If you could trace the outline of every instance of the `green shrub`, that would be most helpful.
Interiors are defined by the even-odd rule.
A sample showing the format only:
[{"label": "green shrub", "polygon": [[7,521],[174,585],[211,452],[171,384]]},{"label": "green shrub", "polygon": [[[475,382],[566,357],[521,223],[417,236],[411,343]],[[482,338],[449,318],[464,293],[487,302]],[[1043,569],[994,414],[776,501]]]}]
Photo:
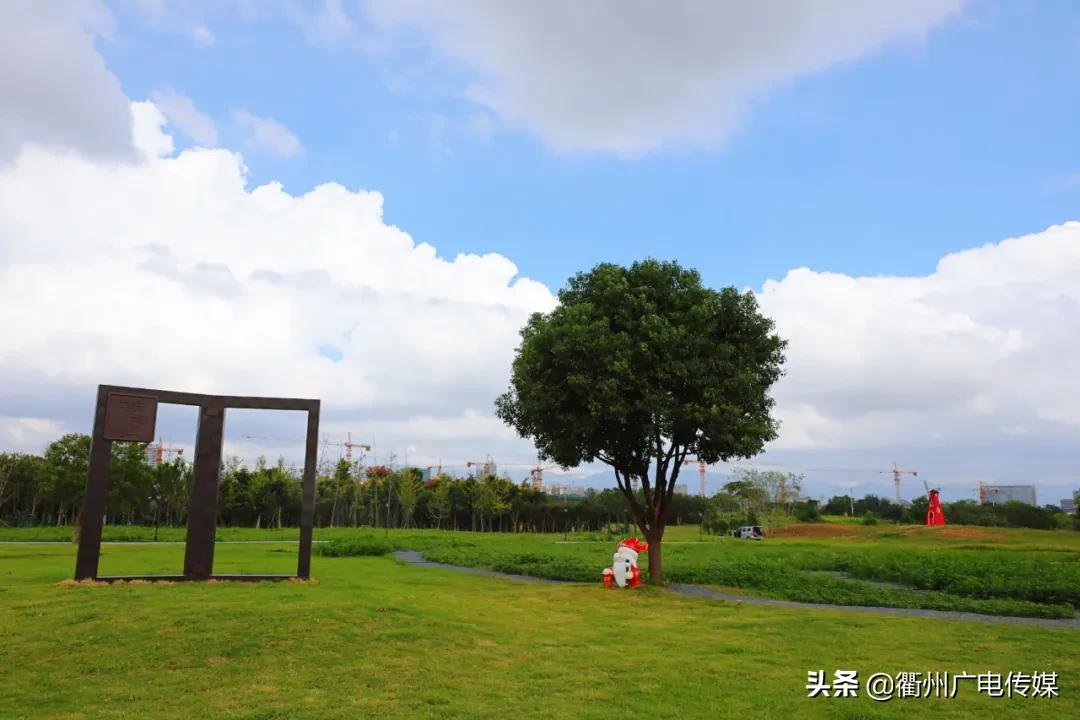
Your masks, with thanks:
[{"label": "green shrub", "polygon": [[810,500],[799,504],[794,508],[794,515],[796,519],[802,522],[817,522],[821,521],[821,516],[815,501]]},{"label": "green shrub", "polygon": [[873,512],[868,510],[865,513],[862,520],[862,524],[867,526],[871,525],[875,525],[879,522],[877,518]]},{"label": "green shrub", "polygon": [[317,544],[314,550],[317,555],[332,557],[363,556],[381,556],[392,552],[393,546],[387,541],[379,538],[362,537],[358,538],[347,538],[337,539],[324,543]]}]

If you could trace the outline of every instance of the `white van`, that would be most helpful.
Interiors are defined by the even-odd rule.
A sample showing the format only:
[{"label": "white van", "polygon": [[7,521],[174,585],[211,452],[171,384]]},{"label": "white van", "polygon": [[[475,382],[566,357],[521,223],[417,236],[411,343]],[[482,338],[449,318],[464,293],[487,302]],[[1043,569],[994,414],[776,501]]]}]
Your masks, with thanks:
[{"label": "white van", "polygon": [[732,531],[732,537],[739,539],[759,540],[763,540],[763,530],[761,526],[754,525],[756,526],[744,526]]}]

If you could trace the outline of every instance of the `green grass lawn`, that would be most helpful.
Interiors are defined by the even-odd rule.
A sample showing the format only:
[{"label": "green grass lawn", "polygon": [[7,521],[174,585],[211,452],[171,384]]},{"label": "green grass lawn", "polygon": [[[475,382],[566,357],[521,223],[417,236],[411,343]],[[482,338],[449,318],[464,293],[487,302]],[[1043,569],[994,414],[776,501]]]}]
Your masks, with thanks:
[{"label": "green grass lawn", "polygon": [[[808,602],[932,609],[1033,617],[1072,618],[1080,606],[1080,533],[952,526],[943,528],[885,525],[869,527],[829,524],[795,524],[759,543],[700,535],[695,527],[670,527],[663,547],[668,581],[715,586],[768,597]],[[579,582],[594,582],[610,560],[618,535],[586,534],[555,535],[458,533],[429,531],[390,531],[387,541],[396,547],[422,551],[432,560]],[[297,529],[259,530],[244,528],[220,528],[219,541],[296,539]],[[69,528],[0,529],[0,539],[47,540],[70,539]],[[383,538],[384,533],[365,528],[321,528],[316,531],[317,540]],[[105,540],[148,540],[154,535],[150,527],[107,526]],[[162,528],[161,540],[182,541],[184,528]],[[102,562],[101,574],[116,574],[107,557]]]},{"label": "green grass lawn", "polygon": [[[597,585],[537,585],[406,566],[389,557],[314,557],[315,583],[194,583],[59,587],[73,570],[74,550],[70,545],[1,545],[0,554],[0,718],[508,718],[739,718],[1080,717],[1080,631],[875,616],[828,610],[798,610],[719,603],[648,588],[637,591],[607,591]],[[807,670],[840,668],[870,672],[1058,671],[1061,697],[1011,700],[980,696],[969,682],[955,699],[912,699],[879,704],[867,699],[805,698]],[[173,573],[182,566],[182,545],[105,545],[103,573]],[[217,572],[292,572],[297,558],[293,545],[219,545]],[[394,544],[479,552],[502,548],[515,538],[464,534],[391,532]],[[523,552],[601,562],[610,559],[613,542],[557,544],[551,535],[516,538]],[[725,542],[666,547],[671,571],[694,552],[751,552]],[[1022,553],[1065,552],[1041,549],[1048,537],[1026,535],[980,541]],[[836,547],[842,539],[791,539],[773,545]],[[878,549],[891,540],[862,535],[846,542]],[[319,531],[317,537],[346,536],[356,531]],[[694,541],[697,535],[681,529],[673,538]],[[927,539],[896,539],[911,548]]]}]

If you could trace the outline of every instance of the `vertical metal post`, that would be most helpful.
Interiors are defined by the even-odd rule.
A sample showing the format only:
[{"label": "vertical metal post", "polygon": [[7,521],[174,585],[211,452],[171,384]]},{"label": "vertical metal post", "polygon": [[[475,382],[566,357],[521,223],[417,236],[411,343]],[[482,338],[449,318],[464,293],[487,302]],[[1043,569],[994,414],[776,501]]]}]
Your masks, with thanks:
[{"label": "vertical metal post", "polygon": [[220,405],[207,405],[200,407],[194,462],[194,476],[190,499],[185,554],[184,575],[189,578],[206,579],[212,575],[218,494],[218,487],[222,453],[223,432],[225,409]]},{"label": "vertical metal post", "polygon": [[302,579],[308,579],[310,575],[310,567],[315,505],[316,464],[320,409],[320,403],[316,402],[315,406],[308,410],[305,459],[302,486],[302,508],[300,522],[300,538],[297,575]]},{"label": "vertical metal post", "polygon": [[96,405],[84,502],[80,516],[80,532],[75,573],[75,580],[93,579],[97,578],[104,516],[106,511],[111,442],[104,438],[104,428],[107,392],[103,386],[99,386]]}]

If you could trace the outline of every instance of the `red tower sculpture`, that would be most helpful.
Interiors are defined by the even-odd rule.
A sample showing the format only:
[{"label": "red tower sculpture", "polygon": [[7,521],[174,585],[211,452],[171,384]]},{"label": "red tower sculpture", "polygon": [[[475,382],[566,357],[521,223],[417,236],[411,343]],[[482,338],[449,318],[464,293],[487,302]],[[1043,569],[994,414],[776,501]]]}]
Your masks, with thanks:
[{"label": "red tower sculpture", "polygon": [[931,488],[928,492],[928,504],[926,518],[926,526],[935,526],[944,525],[945,521],[939,497],[939,491]]}]

